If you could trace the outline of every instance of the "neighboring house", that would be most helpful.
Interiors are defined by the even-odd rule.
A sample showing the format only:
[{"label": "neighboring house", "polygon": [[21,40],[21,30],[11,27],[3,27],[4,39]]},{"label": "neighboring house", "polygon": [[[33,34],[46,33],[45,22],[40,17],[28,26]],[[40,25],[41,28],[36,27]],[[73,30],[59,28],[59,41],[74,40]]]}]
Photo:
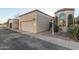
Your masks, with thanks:
[{"label": "neighboring house", "polygon": [[8,22],[8,28],[15,29],[19,29],[19,20],[17,19],[9,19]]},{"label": "neighboring house", "polygon": [[56,16],[55,22],[59,27],[61,30],[61,31],[66,32],[67,32],[68,27],[72,24],[74,23],[74,9],[72,8],[65,8],[61,9],[55,12],[55,16]]},{"label": "neighboring house", "polygon": [[30,12],[19,16],[19,30],[24,31],[31,32],[32,33],[36,33],[48,30],[49,28],[49,20],[51,20],[53,18],[47,14],[44,13],[38,10],[34,10]]},{"label": "neighboring house", "polygon": [[12,19],[8,19],[8,25],[7,23],[8,28],[12,28],[13,19],[12,21]]}]

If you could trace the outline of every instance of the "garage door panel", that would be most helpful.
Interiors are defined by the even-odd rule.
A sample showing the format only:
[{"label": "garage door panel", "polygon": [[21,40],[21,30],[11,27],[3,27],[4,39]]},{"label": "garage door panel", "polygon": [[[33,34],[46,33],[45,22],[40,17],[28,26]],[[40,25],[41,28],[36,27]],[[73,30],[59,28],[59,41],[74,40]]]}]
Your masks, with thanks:
[{"label": "garage door panel", "polygon": [[34,30],[33,21],[29,21],[27,22],[23,22],[21,23],[21,27],[22,31],[24,31],[33,32]]}]

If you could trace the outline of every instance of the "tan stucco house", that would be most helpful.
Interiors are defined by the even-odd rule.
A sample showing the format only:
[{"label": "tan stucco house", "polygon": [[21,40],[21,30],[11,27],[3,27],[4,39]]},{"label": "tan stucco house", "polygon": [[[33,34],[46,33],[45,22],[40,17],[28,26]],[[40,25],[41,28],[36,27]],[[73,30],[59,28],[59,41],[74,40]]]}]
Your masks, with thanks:
[{"label": "tan stucco house", "polygon": [[24,31],[31,32],[32,33],[36,33],[48,30],[49,28],[49,20],[53,19],[52,18],[51,16],[38,10],[34,10],[32,11],[19,16],[19,30]]},{"label": "tan stucco house", "polygon": [[61,31],[66,32],[67,32],[67,30],[69,26],[70,25],[74,23],[74,8],[65,8],[61,9],[55,12],[55,18],[56,16],[55,22],[59,27],[61,30]]},{"label": "tan stucco house", "polygon": [[17,29],[18,31],[19,27],[19,20],[17,19],[9,19],[8,22],[8,28],[15,29]]}]

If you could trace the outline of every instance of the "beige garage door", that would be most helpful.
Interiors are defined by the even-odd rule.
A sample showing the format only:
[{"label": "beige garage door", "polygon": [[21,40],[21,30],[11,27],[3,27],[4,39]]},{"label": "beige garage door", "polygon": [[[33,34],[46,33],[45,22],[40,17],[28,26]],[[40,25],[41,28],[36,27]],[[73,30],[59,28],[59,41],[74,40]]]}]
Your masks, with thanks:
[{"label": "beige garage door", "polygon": [[28,21],[26,22],[21,22],[21,30],[23,31],[34,32],[34,26],[33,21]]}]

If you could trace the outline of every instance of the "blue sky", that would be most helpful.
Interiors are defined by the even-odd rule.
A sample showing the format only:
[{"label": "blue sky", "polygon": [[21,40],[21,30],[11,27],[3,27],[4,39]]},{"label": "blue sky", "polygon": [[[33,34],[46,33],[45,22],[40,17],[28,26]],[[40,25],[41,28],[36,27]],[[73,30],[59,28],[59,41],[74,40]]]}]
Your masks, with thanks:
[{"label": "blue sky", "polygon": [[[9,18],[14,18],[15,16],[23,14],[36,9],[36,8],[4,8],[0,8],[0,23],[6,22]],[[37,8],[37,9],[44,12],[45,13],[50,14],[48,15],[54,16],[54,12],[58,10],[59,9],[61,8]],[[77,8],[75,8],[75,16],[78,16],[79,14],[79,9]]]}]

